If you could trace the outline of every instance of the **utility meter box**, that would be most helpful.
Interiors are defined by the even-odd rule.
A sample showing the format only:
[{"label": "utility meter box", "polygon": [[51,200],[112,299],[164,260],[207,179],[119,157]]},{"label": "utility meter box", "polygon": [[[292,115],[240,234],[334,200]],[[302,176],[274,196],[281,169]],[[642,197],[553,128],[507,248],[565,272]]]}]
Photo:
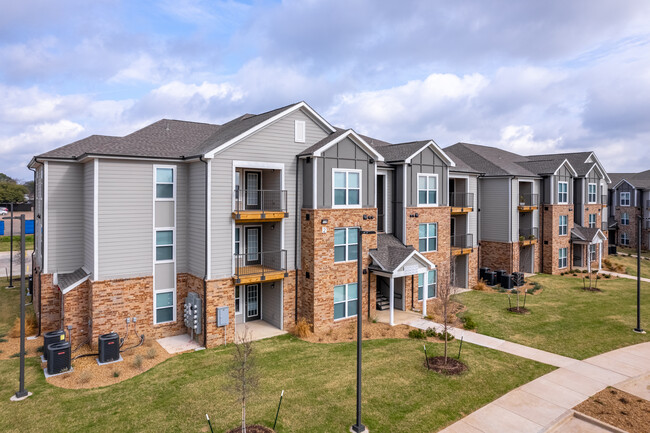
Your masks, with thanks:
[{"label": "utility meter box", "polygon": [[223,307],[218,307],[217,310],[217,326],[220,327],[225,326],[229,324],[229,309],[228,305]]},{"label": "utility meter box", "polygon": [[187,297],[185,298],[184,311],[184,320],[185,326],[191,329],[196,334],[201,334],[202,330],[201,328],[202,306],[201,300],[198,294],[194,292],[189,292]]}]

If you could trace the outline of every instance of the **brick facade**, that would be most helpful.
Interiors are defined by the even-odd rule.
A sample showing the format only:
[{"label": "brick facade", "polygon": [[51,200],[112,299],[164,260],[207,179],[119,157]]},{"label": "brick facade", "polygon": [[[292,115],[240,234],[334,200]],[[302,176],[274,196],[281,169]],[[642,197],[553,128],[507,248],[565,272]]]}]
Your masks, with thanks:
[{"label": "brick facade", "polygon": [[519,265],[519,243],[512,243],[488,241],[481,241],[479,254],[480,260],[479,267],[487,267],[493,270],[505,270],[509,273],[518,271]]},{"label": "brick facade", "polygon": [[[615,209],[615,219],[618,223],[618,228],[616,232],[616,244],[622,246],[621,239],[621,234],[626,232],[630,244],[625,247],[633,248],[637,248],[638,228],[637,226],[638,222],[638,216],[642,213],[638,207],[616,206]],[[642,230],[642,243],[641,245],[642,249],[648,249],[648,230]],[[629,219],[629,225],[622,225],[622,215],[627,212]]]},{"label": "brick facade", "polygon": [[[550,274],[557,274],[572,269],[572,250],[570,242],[571,235],[571,231],[574,226],[574,205],[543,205],[540,214],[542,229],[542,272]],[[567,248],[567,268],[559,268],[559,248]],[[562,215],[567,215],[567,235],[559,235],[559,217]]]}]

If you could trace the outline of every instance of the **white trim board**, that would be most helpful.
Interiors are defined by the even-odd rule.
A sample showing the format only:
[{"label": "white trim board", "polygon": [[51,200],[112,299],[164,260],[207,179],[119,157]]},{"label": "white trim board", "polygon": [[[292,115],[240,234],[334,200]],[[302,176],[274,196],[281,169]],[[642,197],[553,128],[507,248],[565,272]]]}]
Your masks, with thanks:
[{"label": "white trim board", "polygon": [[422,147],[417,151],[407,158],[405,160],[406,163],[411,163],[411,160],[425,149],[429,147],[445,162],[447,163],[449,167],[456,167],[454,160],[450,157],[432,140],[430,140]]},{"label": "white trim board", "polygon": [[384,157],[373,148],[355,132],[351,129],[348,129],[346,132],[335,138],[320,148],[313,152],[313,156],[321,157],[324,152],[329,149],[336,144],[342,141],[347,138],[353,139],[356,143],[362,147],[369,155],[374,156],[376,161],[384,161]]},{"label": "white trim board", "polygon": [[98,231],[99,224],[99,160],[95,159],[93,162],[93,174],[94,178],[93,193],[93,268],[92,276],[94,281],[99,281],[99,229]]}]

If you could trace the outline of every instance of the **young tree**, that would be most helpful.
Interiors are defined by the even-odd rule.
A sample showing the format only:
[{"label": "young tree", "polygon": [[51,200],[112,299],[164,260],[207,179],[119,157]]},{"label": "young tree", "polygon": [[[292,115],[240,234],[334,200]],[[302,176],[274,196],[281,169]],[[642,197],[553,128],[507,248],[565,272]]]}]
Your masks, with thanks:
[{"label": "young tree", "polygon": [[443,315],[444,350],[444,363],[447,364],[448,358],[448,338],[449,320],[451,305],[451,296],[455,293],[456,267],[456,257],[451,256],[450,264],[449,281],[443,281],[443,284],[438,289],[438,298],[441,303]]},{"label": "young tree", "polygon": [[246,402],[257,387],[259,380],[253,349],[252,338],[247,328],[243,335],[236,341],[231,365],[229,370],[229,374],[231,381],[229,389],[236,396],[242,407],[241,432],[246,433]]}]

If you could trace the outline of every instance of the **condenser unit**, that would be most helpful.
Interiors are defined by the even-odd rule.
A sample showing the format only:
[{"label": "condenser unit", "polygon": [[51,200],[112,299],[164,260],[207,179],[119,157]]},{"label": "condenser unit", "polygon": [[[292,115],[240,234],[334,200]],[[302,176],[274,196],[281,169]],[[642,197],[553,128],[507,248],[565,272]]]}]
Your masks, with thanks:
[{"label": "condenser unit", "polygon": [[485,280],[487,285],[492,286],[496,285],[496,272],[492,271],[487,271],[488,272],[485,272],[484,280]]},{"label": "condenser unit", "polygon": [[62,330],[58,330],[54,331],[48,332],[43,335],[43,357],[46,362],[48,358],[48,349],[49,345],[54,343],[58,343],[65,340],[65,332]]},{"label": "condenser unit", "polygon": [[120,351],[119,336],[116,332],[111,332],[111,333],[100,335],[98,339],[99,357],[99,363],[104,363],[111,362],[119,360],[120,356]]},{"label": "condenser unit", "polygon": [[70,370],[71,366],[71,347],[70,343],[65,341],[50,344],[47,349],[48,356],[47,367],[47,371],[49,375],[58,374]]}]

